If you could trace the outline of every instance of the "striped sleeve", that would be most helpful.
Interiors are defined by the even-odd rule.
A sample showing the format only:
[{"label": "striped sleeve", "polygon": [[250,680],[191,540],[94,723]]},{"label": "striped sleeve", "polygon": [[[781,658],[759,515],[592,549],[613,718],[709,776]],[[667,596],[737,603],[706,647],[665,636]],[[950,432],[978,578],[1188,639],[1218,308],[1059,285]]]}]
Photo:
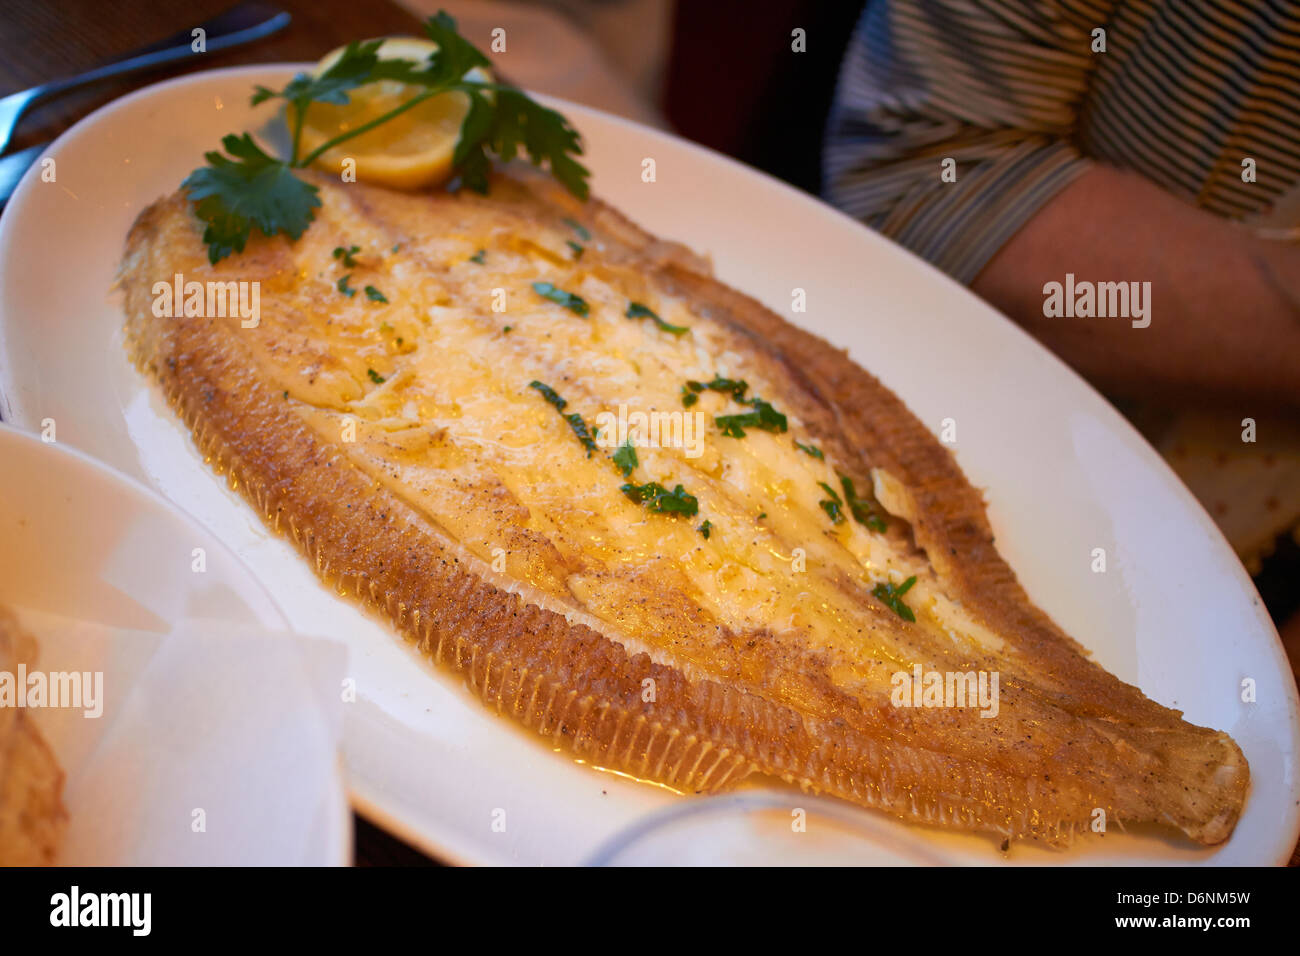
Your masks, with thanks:
[{"label": "striped sleeve", "polygon": [[[1106,24],[1110,3],[1097,0],[1030,3],[1023,0],[870,0],[848,47],[828,123],[824,161],[824,195],[832,203],[940,267],[962,283],[970,283],[993,255],[1042,205],[1089,166],[1072,139],[1093,66],[1090,30]],[[942,178],[943,160],[954,160],[955,182]]]}]

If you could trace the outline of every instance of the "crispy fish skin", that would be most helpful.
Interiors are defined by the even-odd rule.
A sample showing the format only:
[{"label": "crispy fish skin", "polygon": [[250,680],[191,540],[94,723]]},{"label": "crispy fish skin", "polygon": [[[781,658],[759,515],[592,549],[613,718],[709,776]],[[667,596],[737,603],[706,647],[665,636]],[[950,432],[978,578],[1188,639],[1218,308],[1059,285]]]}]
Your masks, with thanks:
[{"label": "crispy fish skin", "polygon": [[[328,214],[299,242],[349,246],[349,230],[369,229],[400,247],[425,233],[454,232],[470,222],[542,242],[568,218],[580,218],[593,235],[583,260],[624,285],[677,297],[767,384],[763,395],[793,414],[830,457],[861,477],[881,469],[896,480],[889,540],[924,556],[938,586],[998,638],[994,646],[952,649],[839,580],[825,585],[870,627],[863,655],[897,651],[897,660],[855,661],[852,649],[698,615],[666,584],[620,581],[657,609],[664,637],[536,598],[536,590],[497,575],[439,518],[349,451],[274,375],[296,361],[328,379],[341,358],[316,347],[297,325],[339,320],[334,302],[302,301],[307,251],[282,239],[254,238],[244,253],[209,268],[198,223],[179,194],[144,210],[129,234],[121,272],[130,356],[161,387],[207,460],[246,497],[273,530],[289,534],[326,582],[355,592],[437,662],[455,669],[485,702],[588,761],[692,792],[721,791],[756,770],[915,821],[1064,846],[1089,828],[1101,808],[1109,821],[1164,823],[1207,845],[1230,836],[1249,788],[1247,761],[1228,734],[1194,726],[1098,667],[1032,603],[996,550],[980,494],[966,481],[951,455],[889,390],[831,346],[711,278],[700,258],[651,236],[596,200],[580,205],[543,178],[513,170],[495,180],[492,199],[409,196],[317,178]],[[869,680],[914,661],[942,671],[997,670],[1002,674],[1000,715],[985,721],[973,710],[896,708]],[[241,335],[232,319],[153,315],[151,288],[177,273],[198,279],[263,280],[263,337]],[[545,590],[577,564],[526,527],[530,510],[500,488],[466,490],[465,507],[516,531],[510,546],[538,556],[528,578]],[[442,277],[449,267],[416,251],[412,266]]]}]

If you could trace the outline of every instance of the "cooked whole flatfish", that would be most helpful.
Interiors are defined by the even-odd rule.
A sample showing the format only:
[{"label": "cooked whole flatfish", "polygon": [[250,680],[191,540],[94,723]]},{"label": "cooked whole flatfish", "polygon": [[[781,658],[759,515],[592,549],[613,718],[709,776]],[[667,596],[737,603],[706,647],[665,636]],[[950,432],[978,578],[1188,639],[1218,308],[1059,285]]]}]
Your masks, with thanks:
[{"label": "cooked whole flatfish", "polygon": [[[130,230],[121,271],[129,348],[139,367],[160,384],[208,461],[238,488],[274,530],[290,535],[326,582],[352,590],[439,664],[459,671],[483,701],[592,763],[692,792],[719,791],[758,771],[915,821],[1064,846],[1097,820],[1164,823],[1207,845],[1231,834],[1248,789],[1248,762],[1229,735],[1192,725],[1106,672],[1032,604],[996,550],[982,500],[945,449],[889,390],[833,347],[710,277],[708,264],[681,246],[651,237],[600,201],[577,202],[539,174],[501,171],[489,197],[402,194],[314,175],[323,208],[299,241],[255,236],[244,252],[209,266],[198,222],[180,193],[149,206]],[[231,283],[257,283],[259,316],[237,309]],[[221,283],[214,297],[184,293],[189,283]]]}]

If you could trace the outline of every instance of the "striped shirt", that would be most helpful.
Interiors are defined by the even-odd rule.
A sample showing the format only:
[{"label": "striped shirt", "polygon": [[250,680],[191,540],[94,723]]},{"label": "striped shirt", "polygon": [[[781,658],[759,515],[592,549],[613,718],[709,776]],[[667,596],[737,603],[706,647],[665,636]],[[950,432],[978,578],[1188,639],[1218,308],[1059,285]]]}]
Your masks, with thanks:
[{"label": "striped shirt", "polygon": [[[1240,219],[1266,210],[1300,181],[1300,0],[869,0],[847,49],[828,123],[823,163],[826,199],[968,284],[1034,212],[1095,162],[1133,170],[1171,192],[1225,218]],[[941,163],[953,159],[956,182],[943,182]],[[1254,182],[1243,182],[1244,160],[1253,160]],[[1104,29],[1105,52],[1094,52],[1097,28]]]}]

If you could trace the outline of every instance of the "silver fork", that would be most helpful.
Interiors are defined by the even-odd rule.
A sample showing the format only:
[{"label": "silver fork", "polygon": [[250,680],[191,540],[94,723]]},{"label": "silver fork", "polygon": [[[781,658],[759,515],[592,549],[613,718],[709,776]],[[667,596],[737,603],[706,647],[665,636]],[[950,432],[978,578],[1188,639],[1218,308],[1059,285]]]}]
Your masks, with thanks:
[{"label": "silver fork", "polygon": [[193,50],[193,29],[203,29],[206,52],[216,52],[268,36],[288,25],[291,15],[277,7],[255,0],[232,8],[205,22],[76,76],[56,80],[0,98],[0,152],[7,148],[17,123],[27,108],[37,101],[105,79],[150,69],[202,54]]}]

